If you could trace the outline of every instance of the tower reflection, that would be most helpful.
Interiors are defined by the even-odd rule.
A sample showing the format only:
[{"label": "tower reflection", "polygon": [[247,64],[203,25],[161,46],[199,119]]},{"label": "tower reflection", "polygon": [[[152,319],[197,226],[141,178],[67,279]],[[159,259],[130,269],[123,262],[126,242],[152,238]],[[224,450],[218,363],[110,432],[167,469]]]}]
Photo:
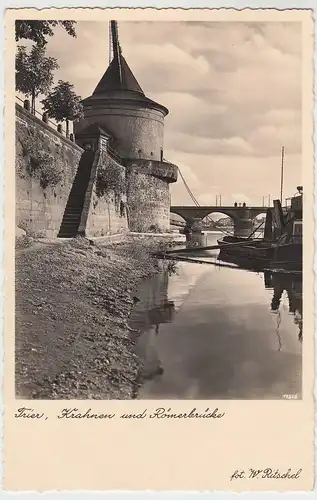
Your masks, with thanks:
[{"label": "tower reflection", "polygon": [[173,322],[175,312],[175,306],[174,302],[168,299],[168,289],[169,273],[165,272],[152,277],[144,282],[142,287],[138,291],[138,297],[139,301],[136,305],[130,318],[130,326],[139,332],[139,338],[137,348],[137,354],[143,359],[144,363],[140,377],[143,380],[152,378],[164,372],[163,368],[157,352],[156,339],[159,333],[161,324]]}]

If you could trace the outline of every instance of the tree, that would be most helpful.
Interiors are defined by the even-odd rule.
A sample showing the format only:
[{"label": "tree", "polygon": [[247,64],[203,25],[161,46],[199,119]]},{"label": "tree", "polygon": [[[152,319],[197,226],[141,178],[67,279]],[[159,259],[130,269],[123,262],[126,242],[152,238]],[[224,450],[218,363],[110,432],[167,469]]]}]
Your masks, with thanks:
[{"label": "tree", "polygon": [[34,45],[28,54],[25,46],[18,46],[18,51],[16,57],[16,90],[21,92],[28,97],[31,96],[31,110],[35,115],[35,99],[40,94],[47,94],[53,83],[53,71],[59,68],[56,58],[54,58],[45,56],[46,50],[44,46]]},{"label": "tree", "polygon": [[75,27],[76,23],[75,21],[51,21],[17,20],[15,26],[15,38],[17,42],[21,39],[28,39],[33,41],[39,45],[45,45],[47,42],[46,37],[49,36],[49,37],[54,35],[53,28],[58,25],[64,28],[67,32],[67,33],[73,37],[76,37]]},{"label": "tree", "polygon": [[74,86],[68,82],[59,80],[57,85],[53,89],[46,98],[41,101],[43,105],[44,110],[50,118],[54,118],[58,122],[66,121],[66,136],[69,137],[69,121],[73,121],[77,120],[83,116],[83,107],[81,103],[81,97],[76,95],[76,94],[73,90]]}]

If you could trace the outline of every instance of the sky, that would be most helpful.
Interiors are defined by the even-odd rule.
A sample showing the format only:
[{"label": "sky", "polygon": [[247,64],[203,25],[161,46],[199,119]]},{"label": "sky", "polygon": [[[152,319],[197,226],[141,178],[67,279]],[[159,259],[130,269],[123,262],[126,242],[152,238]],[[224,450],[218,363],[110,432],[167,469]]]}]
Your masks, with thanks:
[{"label": "sky", "polygon": [[[235,201],[260,206],[264,200],[280,198],[281,146],[285,147],[284,174],[284,197],[293,195],[301,181],[301,24],[294,22],[222,22],[119,22],[119,38],[123,54],[145,94],[170,109],[164,127],[164,157],[178,166],[200,204],[215,205],[217,195],[221,194],[222,205],[232,205]],[[48,54],[57,58],[60,67],[55,78],[67,80],[74,84],[76,92],[84,98],[90,96],[109,63],[108,22],[77,22],[77,38],[73,39],[58,27],[48,43]],[[180,178],[171,188],[173,205],[193,204]]]}]

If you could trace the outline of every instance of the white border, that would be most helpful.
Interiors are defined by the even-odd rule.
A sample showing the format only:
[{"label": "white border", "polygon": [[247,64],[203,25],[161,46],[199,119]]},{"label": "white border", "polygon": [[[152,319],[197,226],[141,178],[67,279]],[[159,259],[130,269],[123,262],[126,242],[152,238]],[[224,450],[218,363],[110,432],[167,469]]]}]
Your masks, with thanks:
[{"label": "white border", "polygon": [[[170,0],[151,1],[143,0],[119,0],[115,2],[102,0],[95,0],[93,4],[88,1],[79,2],[75,0],[57,0],[53,3],[41,0],[4,1],[1,7],[2,15],[0,29],[2,47],[2,55],[4,51],[4,11],[8,8],[34,7],[43,9],[49,7],[101,7],[105,8],[124,7],[133,8],[137,7],[170,8],[235,8],[240,10],[246,8],[258,9],[263,8],[290,9],[290,8],[311,9],[314,13],[314,18],[316,24],[316,12],[317,8],[316,1],[310,0],[285,1],[281,0],[252,1],[233,0],[229,3],[218,0],[209,1],[193,0],[184,0],[180,1]],[[36,498],[40,495],[45,496],[45,500],[54,500],[61,496],[78,500],[83,500],[87,498],[126,499],[137,498],[144,499],[151,499],[158,496],[160,500],[179,500],[186,497],[190,500],[207,499],[215,497],[227,500],[234,499],[238,495],[243,498],[252,497],[260,495],[263,499],[272,498],[280,498],[281,493],[267,492],[225,493],[175,492],[162,492],[158,493],[149,491],[137,492],[78,492],[64,492],[32,493],[11,493],[2,491],[2,460],[0,460],[0,486],[1,498],[7,498],[12,497],[24,500]],[[301,492],[291,493],[282,493],[283,498],[310,498],[316,495],[317,485],[316,480],[314,492],[307,493]],[[3,176],[4,142],[3,118],[0,122],[0,156],[2,160],[0,164],[0,170]],[[1,58],[0,74],[1,78],[0,108],[4,109],[4,87],[3,58]],[[3,236],[3,185],[0,185],[0,198],[2,202],[0,206],[0,231]],[[3,330],[3,301],[1,292],[0,297],[0,319],[1,333]],[[314,65],[317,69],[317,28],[315,23],[315,49]],[[314,135],[315,153],[315,168],[317,153],[317,130],[315,125]],[[3,244],[1,239],[0,248],[1,262],[3,262]],[[1,265],[0,270],[0,282],[3,283],[4,272]],[[0,359],[3,359],[3,341],[0,346]],[[317,109],[317,104],[315,98],[314,115],[316,123]],[[3,412],[2,398],[0,393],[0,400],[1,416]],[[317,86],[315,77],[314,86],[314,92],[317,96]],[[315,464],[317,464],[317,450],[315,445]],[[315,281],[315,303],[317,302],[316,297],[317,286]],[[316,274],[317,266],[315,257],[314,269]],[[317,226],[315,232],[315,242],[317,239]],[[316,383],[315,385],[315,399],[317,398]],[[2,377],[2,362],[0,368],[0,374]],[[1,438],[3,435],[3,427],[1,426]],[[317,470],[315,470],[315,477],[317,480]],[[317,206],[315,200],[315,216]]]}]

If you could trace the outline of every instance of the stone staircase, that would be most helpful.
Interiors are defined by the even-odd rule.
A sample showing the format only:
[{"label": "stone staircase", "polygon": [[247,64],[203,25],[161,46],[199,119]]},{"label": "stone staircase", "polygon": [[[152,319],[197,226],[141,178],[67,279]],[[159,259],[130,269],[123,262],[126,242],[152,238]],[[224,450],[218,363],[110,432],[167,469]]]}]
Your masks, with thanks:
[{"label": "stone staircase", "polygon": [[88,150],[90,151],[84,151],[81,157],[73,184],[64,213],[58,236],[60,238],[71,238],[77,236],[86,193],[94,160],[95,152]]}]

